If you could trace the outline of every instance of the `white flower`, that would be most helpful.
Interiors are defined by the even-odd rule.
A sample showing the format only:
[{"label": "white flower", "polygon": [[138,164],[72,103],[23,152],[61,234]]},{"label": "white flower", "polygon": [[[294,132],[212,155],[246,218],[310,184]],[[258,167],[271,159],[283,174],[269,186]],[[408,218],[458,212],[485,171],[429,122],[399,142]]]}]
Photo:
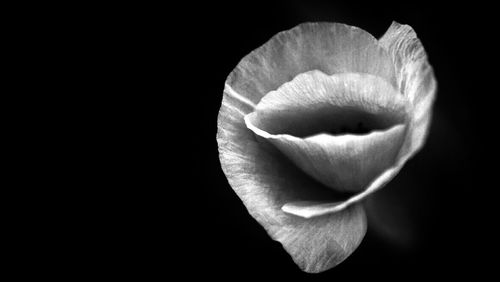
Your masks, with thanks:
[{"label": "white flower", "polygon": [[267,231],[270,236],[281,243],[300,268],[308,272],[320,272],[335,266],[351,254],[360,243],[366,231],[366,219],[361,200],[382,187],[395,176],[409,158],[423,145],[431,118],[431,110],[436,90],[436,82],[422,46],[411,27],[394,22],[379,41],[362,29],[338,23],[306,23],[276,35],[265,44],[244,57],[226,80],[222,105],[219,113],[217,138],[222,168],[231,186],[242,200],[249,212]]}]

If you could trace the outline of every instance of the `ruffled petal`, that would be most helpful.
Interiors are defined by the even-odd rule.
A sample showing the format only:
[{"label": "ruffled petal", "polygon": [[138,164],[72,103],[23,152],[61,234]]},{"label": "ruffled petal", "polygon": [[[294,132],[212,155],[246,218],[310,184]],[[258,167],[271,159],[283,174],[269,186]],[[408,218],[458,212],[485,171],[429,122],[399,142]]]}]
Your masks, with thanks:
[{"label": "ruffled petal", "polygon": [[437,84],[432,67],[429,63],[424,49],[414,30],[408,25],[402,25],[394,21],[391,26],[380,40],[380,45],[386,49],[394,61],[396,76],[397,86],[400,92],[408,99],[410,106],[410,115],[411,119],[409,125],[408,135],[400,155],[401,161],[405,161],[417,152],[423,145],[426,138],[431,119],[432,111],[432,106],[436,96]]}]

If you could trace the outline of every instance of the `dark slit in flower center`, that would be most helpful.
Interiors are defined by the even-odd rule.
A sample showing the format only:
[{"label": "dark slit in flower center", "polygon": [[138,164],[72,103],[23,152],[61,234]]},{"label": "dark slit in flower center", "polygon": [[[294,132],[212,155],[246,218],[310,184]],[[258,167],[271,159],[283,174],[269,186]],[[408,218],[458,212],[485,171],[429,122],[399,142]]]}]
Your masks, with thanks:
[{"label": "dark slit in flower center", "polygon": [[385,130],[399,123],[404,122],[404,115],[402,111],[393,110],[373,112],[367,110],[360,107],[337,107],[332,105],[313,111],[301,110],[294,113],[290,111],[275,113],[260,120],[259,125],[262,129],[272,134],[287,134],[302,138],[324,133],[332,135],[343,135],[347,134],[364,135],[376,131]]},{"label": "dark slit in flower center", "polygon": [[305,137],[313,135],[320,133],[325,133],[333,135],[339,135],[350,134],[361,135],[368,134],[373,131],[378,130],[382,130],[388,128],[391,124],[386,121],[377,119],[376,115],[361,112],[357,113],[356,112],[352,113],[347,113],[343,116],[331,121],[330,125],[327,125],[325,129],[321,129],[321,127],[314,129],[318,132],[310,131],[303,132],[302,136],[298,137]]}]

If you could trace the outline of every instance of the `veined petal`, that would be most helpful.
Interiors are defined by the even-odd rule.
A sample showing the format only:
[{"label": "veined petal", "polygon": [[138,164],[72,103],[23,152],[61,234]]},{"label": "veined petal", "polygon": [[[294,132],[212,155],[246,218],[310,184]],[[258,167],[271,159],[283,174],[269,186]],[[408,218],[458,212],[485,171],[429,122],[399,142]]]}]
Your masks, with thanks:
[{"label": "veined petal", "polygon": [[437,83],[431,66],[428,61],[426,53],[414,30],[408,25],[402,25],[394,21],[391,26],[380,40],[380,45],[386,49],[394,62],[398,89],[408,99],[410,106],[410,118],[408,135],[400,155],[401,161],[406,161],[422,147],[426,138],[431,119],[432,107],[436,95]]},{"label": "veined petal", "polygon": [[[340,74],[328,76],[318,71],[312,71],[300,75],[264,97],[253,112],[245,117],[247,127],[273,144],[300,168],[309,175],[321,183],[337,191],[344,192],[362,192],[379,175],[395,163],[404,137],[405,105],[403,97],[395,92],[393,87],[382,79],[371,75],[361,74]],[[333,135],[329,133],[339,128],[352,128],[366,123],[371,132],[367,134],[349,134]]]},{"label": "veined petal", "polygon": [[313,70],[319,70],[326,74],[344,73],[351,72],[372,74],[382,78],[396,86],[396,79],[392,59],[384,48],[378,44],[377,39],[367,32],[359,28],[343,24],[322,22],[323,23],[303,23],[289,30],[278,33],[267,42],[243,58],[227,78],[226,83],[243,96],[256,105],[263,96],[302,73]]}]

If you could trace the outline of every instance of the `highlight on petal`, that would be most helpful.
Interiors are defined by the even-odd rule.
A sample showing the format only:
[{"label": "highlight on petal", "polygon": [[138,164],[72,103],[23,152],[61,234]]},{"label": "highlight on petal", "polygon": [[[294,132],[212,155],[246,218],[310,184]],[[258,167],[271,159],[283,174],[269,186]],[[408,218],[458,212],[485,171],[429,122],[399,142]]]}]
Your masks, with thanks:
[{"label": "highlight on petal", "polygon": [[[381,173],[395,164],[404,137],[405,107],[404,99],[383,79],[370,75],[353,73],[328,76],[318,71],[311,71],[298,76],[275,91],[271,92],[262,99],[253,112],[244,118],[248,128],[274,145],[300,168],[309,175],[329,188],[342,192],[362,192]],[[361,132],[337,135],[330,132],[337,132],[342,128],[348,131],[350,127],[355,131],[364,128]],[[359,134],[366,130],[368,134]]]}]

